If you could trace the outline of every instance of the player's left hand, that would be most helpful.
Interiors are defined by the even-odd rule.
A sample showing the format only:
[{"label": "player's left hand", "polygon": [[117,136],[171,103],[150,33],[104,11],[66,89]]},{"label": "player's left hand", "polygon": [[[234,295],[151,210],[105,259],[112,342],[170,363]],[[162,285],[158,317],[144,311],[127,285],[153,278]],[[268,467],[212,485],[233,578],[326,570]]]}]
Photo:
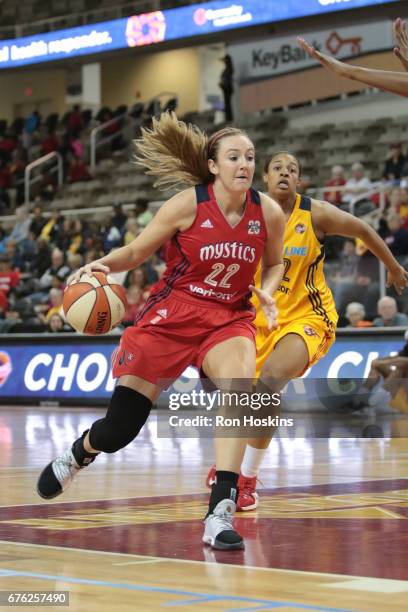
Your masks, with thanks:
[{"label": "player's left hand", "polygon": [[408,272],[402,266],[398,266],[398,268],[391,270],[387,270],[387,279],[386,286],[389,287],[393,286],[399,295],[401,295],[405,288],[408,287]]},{"label": "player's left hand", "polygon": [[258,298],[263,311],[267,319],[268,323],[269,330],[276,329],[278,325],[277,323],[278,311],[275,300],[269,293],[250,284],[249,288],[252,292],[256,294]]}]

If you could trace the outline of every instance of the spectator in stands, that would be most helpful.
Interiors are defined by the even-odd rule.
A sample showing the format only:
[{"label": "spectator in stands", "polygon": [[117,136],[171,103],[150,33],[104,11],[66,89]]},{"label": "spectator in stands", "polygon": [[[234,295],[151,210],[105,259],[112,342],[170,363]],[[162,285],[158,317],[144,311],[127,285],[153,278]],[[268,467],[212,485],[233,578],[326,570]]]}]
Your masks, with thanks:
[{"label": "spectator in stands", "polygon": [[343,280],[348,281],[354,280],[356,277],[357,269],[359,258],[356,251],[356,245],[354,239],[345,239],[342,250],[339,257],[339,266],[334,277],[331,278],[331,283],[335,285]]},{"label": "spectator in stands", "polygon": [[386,228],[380,231],[379,233],[390,249],[394,256],[404,256],[408,255],[408,231],[403,228],[403,220],[397,212],[392,212],[386,216]]},{"label": "spectator in stands", "polygon": [[13,241],[18,244],[22,241],[28,238],[29,228],[30,230],[31,221],[26,206],[21,206],[16,209],[16,221],[12,230],[8,238],[8,241]]},{"label": "spectator in stands", "polygon": [[126,246],[136,238],[136,236],[140,233],[141,229],[136,218],[129,218],[126,223],[125,228],[126,229],[123,242],[125,246]]},{"label": "spectator in stands", "polygon": [[58,333],[68,331],[70,331],[70,329],[66,328],[64,319],[62,318],[60,314],[56,313],[53,313],[49,318],[47,327],[46,331],[50,333]]},{"label": "spectator in stands", "polygon": [[37,249],[36,253],[33,258],[30,266],[30,270],[35,277],[41,277],[47,269],[51,267],[51,255],[48,241],[38,237],[37,242]]},{"label": "spectator in stands", "polygon": [[40,238],[44,240],[54,242],[58,242],[59,235],[63,230],[64,218],[59,211],[53,211],[51,216],[49,220],[45,224],[41,231]]},{"label": "spectator in stands", "polygon": [[357,328],[361,328],[372,327],[373,323],[365,320],[365,309],[362,303],[356,302],[352,302],[347,305],[346,312],[346,317],[350,323],[347,327]]},{"label": "spectator in stands", "polygon": [[11,290],[15,289],[20,283],[20,272],[13,269],[11,260],[8,254],[2,254],[0,257],[0,290],[7,298]]},{"label": "spectator in stands", "polygon": [[58,151],[60,147],[60,142],[55,132],[49,132],[43,140],[41,145],[42,147],[42,154],[45,155],[55,151]]},{"label": "spectator in stands", "polygon": [[127,305],[126,312],[123,321],[124,323],[133,324],[136,316],[142,310],[146,303],[146,297],[142,289],[138,286],[133,284],[129,286],[127,290],[126,289]]},{"label": "spectator in stands", "polygon": [[371,309],[378,299],[379,293],[379,268],[378,261],[364,245],[360,245],[358,252],[359,254],[356,273],[355,277],[343,280],[338,283],[335,290],[334,298],[338,312],[343,316],[347,304],[351,301],[358,301],[364,304],[366,312],[373,316],[376,313]]},{"label": "spectator in stands", "polygon": [[12,177],[9,168],[4,160],[0,156],[0,214],[4,214],[6,210],[10,207],[10,203],[9,190],[12,185]]},{"label": "spectator in stands", "polygon": [[[6,247],[6,253],[11,263],[12,269],[22,273],[25,269],[25,263],[17,244],[13,240],[8,240]],[[19,246],[22,244],[21,242]]]},{"label": "spectator in stands", "polygon": [[83,117],[82,116],[79,105],[74,105],[71,112],[67,115],[67,127],[70,132],[80,132],[84,125]]},{"label": "spectator in stands", "polygon": [[125,226],[126,222],[128,218],[126,214],[124,212],[121,204],[118,203],[113,205],[113,210],[112,223],[122,232]]},{"label": "spectator in stands", "polygon": [[403,186],[401,181],[400,196],[399,201],[398,212],[402,220],[403,228],[408,231],[408,189],[405,185],[405,181]]},{"label": "spectator in stands", "polygon": [[71,217],[64,219],[62,226],[62,231],[57,234],[55,241],[56,246],[63,252],[67,252],[71,244],[73,235],[73,226],[74,222]]},{"label": "spectator in stands", "polygon": [[67,256],[67,262],[69,269],[69,275],[73,273],[76,270],[83,265],[83,261],[84,259],[82,255],[78,253],[69,253]]},{"label": "spectator in stands", "polygon": [[33,210],[33,216],[29,227],[29,231],[33,232],[34,236],[37,238],[39,237],[44,226],[46,222],[45,218],[43,216],[43,212],[41,206],[36,205]]},{"label": "spectator in stands", "polygon": [[24,191],[24,173],[27,162],[27,155],[24,149],[20,145],[12,152],[12,160],[9,169],[12,181],[12,192],[9,191],[10,194],[13,193],[18,204],[23,204],[25,196]]},{"label": "spectator in stands", "polygon": [[103,246],[105,253],[108,253],[111,249],[116,248],[122,245],[122,237],[121,233],[117,227],[113,223],[112,217],[107,221],[103,231]]},{"label": "spectator in stands", "polygon": [[357,199],[363,199],[365,195],[368,197],[368,193],[372,186],[370,179],[366,176],[364,166],[358,162],[352,165],[351,169],[352,177],[345,183],[345,190],[342,198],[344,202],[350,205],[351,202]]},{"label": "spectator in stands", "polygon": [[221,74],[220,79],[219,85],[223,93],[224,99],[224,104],[225,122],[229,123],[233,121],[233,114],[231,102],[232,95],[234,90],[233,85],[233,80],[234,68],[232,58],[228,53],[221,60],[225,63],[225,67]]},{"label": "spectator in stands", "polygon": [[[340,165],[334,165],[331,170],[331,179],[326,182],[325,187],[343,187],[348,182],[344,175],[344,168]],[[343,198],[343,194],[342,190],[339,191],[335,189],[327,189],[324,193],[323,199],[328,201],[333,204],[338,206],[342,204]]]},{"label": "spectator in stands", "polygon": [[130,270],[126,278],[125,283],[125,287],[135,286],[139,287],[143,291],[148,291],[150,288],[148,284],[147,273],[146,274],[145,264],[137,268]]},{"label": "spectator in stands", "polygon": [[0,226],[0,254],[2,254],[6,252],[7,239],[8,235],[7,233],[1,225]]},{"label": "spectator in stands", "polygon": [[52,287],[53,277],[56,276],[62,281],[65,281],[70,272],[69,267],[65,264],[64,259],[64,254],[59,248],[53,248],[51,255],[51,265],[44,273],[39,280],[39,288],[42,293],[47,292]]},{"label": "spectator in stands", "polygon": [[86,165],[79,157],[71,156],[69,168],[69,183],[80,182],[92,180],[92,177]]},{"label": "spectator in stands", "polygon": [[396,300],[392,297],[388,296],[384,296],[378,301],[377,308],[379,316],[374,319],[373,326],[380,327],[407,326],[408,324],[408,315],[398,312]]},{"label": "spectator in stands", "polygon": [[13,134],[10,130],[7,130],[4,136],[0,138],[0,158],[1,156],[5,162],[10,162],[12,158],[12,151],[17,147],[17,142]]},{"label": "spectator in stands", "polygon": [[[8,300],[6,295],[4,291],[0,289],[0,320],[4,319],[8,310]],[[0,328],[0,334],[1,332],[1,326]]]},{"label": "spectator in stands", "polygon": [[78,132],[72,132],[69,139],[69,143],[70,149],[74,155],[75,159],[83,160],[84,149],[82,141],[80,137],[80,133]]},{"label": "spectator in stands", "polygon": [[53,288],[49,292],[49,307],[44,318],[44,322],[48,323],[52,315],[57,314],[63,317],[63,308],[62,304],[63,298],[63,292],[61,289]]},{"label": "spectator in stands", "polygon": [[398,180],[401,178],[403,169],[406,159],[402,152],[401,143],[395,143],[391,145],[390,150],[385,163],[383,174],[383,178],[386,180]]},{"label": "spectator in stands", "polygon": [[136,218],[139,226],[143,228],[153,219],[153,213],[148,209],[149,201],[143,198],[138,198],[135,203],[135,210],[134,208]]},{"label": "spectator in stands", "polygon": [[39,127],[41,122],[41,117],[37,111],[33,111],[27,118],[25,122],[23,136],[23,146],[27,151],[30,147],[33,139],[33,135]]},{"label": "spectator in stands", "polygon": [[58,334],[62,332],[73,332],[74,330],[64,321],[63,317],[56,312],[50,316],[48,323],[44,331],[50,334]]}]

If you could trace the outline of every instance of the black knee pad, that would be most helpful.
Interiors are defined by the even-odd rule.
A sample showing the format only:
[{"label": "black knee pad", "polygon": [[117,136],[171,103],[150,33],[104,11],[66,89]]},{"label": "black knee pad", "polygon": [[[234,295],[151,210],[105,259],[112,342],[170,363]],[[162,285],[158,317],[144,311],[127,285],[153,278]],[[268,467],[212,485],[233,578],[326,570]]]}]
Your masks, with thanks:
[{"label": "black knee pad", "polygon": [[145,423],[150,413],[152,406],[152,402],[144,395],[126,386],[119,385],[115,388],[105,417],[93,423],[89,432],[89,440],[92,448],[108,453],[113,453],[123,448],[133,441]]}]

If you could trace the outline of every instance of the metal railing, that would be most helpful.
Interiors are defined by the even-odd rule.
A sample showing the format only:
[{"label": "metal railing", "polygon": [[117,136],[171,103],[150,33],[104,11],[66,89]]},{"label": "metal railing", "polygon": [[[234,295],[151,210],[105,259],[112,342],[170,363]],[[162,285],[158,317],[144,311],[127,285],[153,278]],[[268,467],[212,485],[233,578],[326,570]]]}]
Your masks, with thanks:
[{"label": "metal railing", "polygon": [[[374,195],[379,195],[379,206],[366,214],[371,216],[371,223],[377,231],[379,221],[386,207],[386,191],[392,182],[379,181],[371,184],[371,189],[365,191],[357,194],[348,202],[348,212],[354,215],[356,211],[356,205],[360,202],[369,199]],[[309,192],[314,194],[318,198],[324,198],[323,194],[328,191],[333,192],[338,192],[343,193],[348,191],[347,186],[329,187],[325,186],[309,190]],[[386,294],[386,269],[382,261],[378,260],[379,272],[379,287],[380,297],[384,297]]]},{"label": "metal railing", "polygon": [[33,178],[31,176],[33,170],[48,163],[53,159],[57,159],[57,165],[48,171],[52,174],[58,171],[58,186],[62,188],[63,182],[63,159],[60,153],[54,151],[32,162],[26,166],[24,176],[25,205],[30,205],[30,189],[31,185],[42,180],[43,176],[41,174]]},{"label": "metal railing", "polygon": [[[141,126],[142,118],[136,118],[132,117],[132,108],[130,110],[107,121],[93,128],[90,134],[90,167],[91,173],[95,170],[97,163],[97,150],[121,135],[129,128],[129,122],[133,131],[137,126]],[[162,100],[169,101],[175,98],[178,104],[178,95],[174,92],[161,92],[149,100],[144,105],[144,109],[150,109],[150,113],[158,118],[163,107]],[[122,123],[118,130],[113,133],[100,138],[97,137],[115,123]]]},{"label": "metal railing", "polygon": [[124,121],[125,119],[129,117],[129,112],[121,114],[95,127],[91,130],[90,137],[90,167],[91,173],[95,170],[97,154],[97,149],[116,138],[123,133],[125,126],[123,126],[117,131],[98,140],[98,135],[102,133],[107,128],[116,123]]}]

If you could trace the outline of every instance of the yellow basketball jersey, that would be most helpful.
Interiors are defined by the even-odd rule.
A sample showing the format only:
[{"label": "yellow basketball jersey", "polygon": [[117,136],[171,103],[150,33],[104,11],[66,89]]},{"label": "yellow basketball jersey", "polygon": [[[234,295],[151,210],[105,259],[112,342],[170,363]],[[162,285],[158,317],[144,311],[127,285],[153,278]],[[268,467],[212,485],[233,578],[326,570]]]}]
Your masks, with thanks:
[{"label": "yellow basketball jersey", "polygon": [[[324,258],[324,246],[317,238],[312,224],[311,207],[311,198],[297,194],[294,208],[286,224],[284,236],[284,273],[281,285],[275,294],[275,298],[278,310],[278,324],[282,326],[295,320],[304,318],[317,317],[328,330],[334,331],[337,323],[338,318],[332,294],[326,282],[323,270]],[[257,311],[255,323],[258,327],[267,327],[267,321],[255,294],[252,299]],[[255,277],[255,285],[260,288],[261,282],[261,265],[259,265]]]}]

